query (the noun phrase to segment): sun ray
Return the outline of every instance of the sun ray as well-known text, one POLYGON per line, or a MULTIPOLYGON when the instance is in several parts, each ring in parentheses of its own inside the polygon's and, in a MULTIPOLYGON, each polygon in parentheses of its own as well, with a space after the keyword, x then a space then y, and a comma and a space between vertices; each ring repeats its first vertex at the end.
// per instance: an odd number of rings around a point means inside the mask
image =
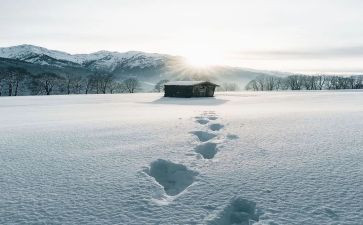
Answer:
POLYGON ((218 54, 214 52, 206 51, 202 50, 204 51, 191 51, 190 53, 184 54, 185 60, 186 65, 191 67, 194 68, 199 68, 201 69, 215 66, 221 64, 221 59, 219 58, 219 54, 218 54))

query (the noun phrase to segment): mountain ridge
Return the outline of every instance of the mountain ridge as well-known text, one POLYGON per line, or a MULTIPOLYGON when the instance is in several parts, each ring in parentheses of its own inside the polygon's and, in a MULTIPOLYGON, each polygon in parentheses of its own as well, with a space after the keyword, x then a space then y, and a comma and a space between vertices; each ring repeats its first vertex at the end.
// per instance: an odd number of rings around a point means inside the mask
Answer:
MULTIPOLYGON (((78 64, 81 66, 85 64, 89 64, 90 62, 102 60, 103 62, 108 61, 109 64, 112 64, 112 61, 118 61, 118 62, 127 60, 129 61, 133 59, 131 66, 149 66, 144 64, 146 59, 150 61, 145 62, 154 65, 156 60, 163 60, 167 58, 172 56, 154 53, 149 53, 138 51, 130 51, 121 53, 121 52, 101 50, 93 53, 85 54, 71 54, 66 52, 55 50, 51 50, 43 47, 32 45, 25 44, 17 46, 5 47, 0 48, 0 57, 5 58, 17 59, 20 60, 41 65, 48 65, 48 62, 44 60, 39 60, 40 58, 45 56, 61 61, 66 61, 72 63, 78 64), (141 64, 137 65, 137 60, 141 64), (151 58, 154 60, 150 60, 151 58)), ((112 68, 112 65, 108 65, 111 67, 106 69, 112 68)))
POLYGON ((250 69, 226 66, 215 66, 208 69, 196 69, 186 65, 184 57, 164 54, 137 51, 119 52, 102 50, 87 54, 71 54, 66 52, 55 50, 51 50, 43 47, 32 45, 24 44, 19 46, 4 47, 0 48, 0 67, 15 66, 18 64, 34 73, 38 73, 43 71, 56 72, 62 74, 71 73, 80 74, 86 76, 98 72, 111 74, 117 79, 121 80, 130 77, 136 77, 145 84, 146 89, 152 88, 150 84, 153 84, 162 79, 175 80, 193 80, 197 79, 210 80, 217 82, 231 82, 238 83, 241 88, 252 79, 260 75, 270 75, 276 72, 261 71, 250 69), (16 61, 7 61, 4 59, 11 59, 16 61))

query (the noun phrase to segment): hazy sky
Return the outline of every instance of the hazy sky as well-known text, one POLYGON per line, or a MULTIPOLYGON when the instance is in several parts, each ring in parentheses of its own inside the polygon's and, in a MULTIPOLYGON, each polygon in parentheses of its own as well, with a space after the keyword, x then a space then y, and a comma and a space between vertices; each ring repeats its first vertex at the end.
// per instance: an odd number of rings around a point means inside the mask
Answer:
POLYGON ((363 72, 363 0, 358 0, 0 0, 0 47, 22 44, 32 44, 73 53, 86 53, 101 50, 122 51, 135 50, 182 55, 196 61, 200 61, 261 69, 313 72, 363 72))

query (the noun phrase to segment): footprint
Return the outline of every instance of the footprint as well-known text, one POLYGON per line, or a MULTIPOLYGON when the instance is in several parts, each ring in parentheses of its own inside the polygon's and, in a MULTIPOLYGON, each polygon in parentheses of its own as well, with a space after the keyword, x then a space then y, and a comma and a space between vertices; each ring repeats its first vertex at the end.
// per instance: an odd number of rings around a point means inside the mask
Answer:
POLYGON ((203 115, 215 115, 215 111, 205 111, 204 110, 203 115))
POLYGON ((259 216, 256 211, 256 203, 252 201, 239 197, 237 198, 233 198, 230 202, 218 216, 214 220, 209 222, 208 224, 211 225, 231 225, 235 224, 244 225, 249 225, 254 223, 255 222, 259 221, 259 216))
POLYGON ((325 213, 332 219, 334 220, 338 220, 339 218, 339 217, 332 209, 328 208, 324 208, 325 213))
POLYGON ((339 218, 338 214, 335 213, 331 208, 327 207, 324 207, 320 208, 320 207, 316 209, 313 212, 313 214, 320 215, 324 215, 332 219, 333 220, 339 220, 339 218))
POLYGON ((200 145, 195 148, 195 152, 201 154, 204 159, 210 159, 214 158, 214 157, 218 151, 216 143, 205 143, 200 145))
POLYGON ((217 120, 219 118, 216 116, 209 116, 208 119, 211 120, 217 120))
POLYGON ((197 136, 201 142, 205 142, 217 136, 218 135, 210 133, 203 131, 193 131, 195 132, 190 132, 193 134, 197 136))
POLYGON ((166 194, 170 196, 174 196, 179 194, 182 192, 194 182, 195 176, 199 174, 192 170, 190 170, 185 166, 181 164, 177 164, 170 161, 159 159, 150 164, 150 168, 146 169, 145 172, 150 176, 154 178, 164 189, 166 194))
POLYGON ((201 118, 199 119, 197 119, 196 122, 198 122, 200 124, 204 125, 208 123, 209 121, 209 120, 201 118))
POLYGON ((213 131, 218 131, 224 127, 224 125, 216 123, 217 124, 212 124, 208 127, 213 131))
POLYGON ((231 140, 237 139, 240 138, 236 135, 232 134, 228 134, 227 137, 227 138, 231 140))

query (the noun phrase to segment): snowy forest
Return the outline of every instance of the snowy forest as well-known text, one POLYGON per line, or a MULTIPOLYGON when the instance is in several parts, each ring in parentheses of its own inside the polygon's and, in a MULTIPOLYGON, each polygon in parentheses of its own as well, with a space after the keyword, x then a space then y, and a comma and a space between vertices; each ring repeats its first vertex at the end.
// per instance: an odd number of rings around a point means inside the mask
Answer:
POLYGON ((27 71, 26 69, 18 67, 9 67, 0 71, 0 96, 36 95, 72 94, 93 94, 133 93, 140 90, 140 83, 138 79, 131 77, 117 82, 112 75, 105 73, 95 73, 90 76, 80 76, 72 74, 61 75, 53 72, 45 72, 38 74, 33 74, 27 71))
POLYGON ((328 90, 351 89, 363 89, 363 75, 349 76, 349 77, 329 75, 291 75, 286 77, 268 76, 259 76, 249 82, 246 86, 246 90, 259 91, 266 91, 289 90, 328 90))
MULTIPOLYGON (((118 80, 111 74, 104 72, 96 72, 89 76, 83 76, 72 74, 58 74, 54 72, 45 72, 37 74, 32 74, 25 69, 20 67, 9 67, 0 70, 0 96, 38 95, 73 94, 106 94, 123 93, 146 92, 146 90, 142 90, 140 81, 135 77, 130 77, 123 80, 118 80)), ((268 91, 291 90, 328 90, 351 89, 363 89, 363 75, 349 76, 315 75, 292 75, 283 77, 279 76, 265 75, 261 75, 252 80, 246 85, 245 90, 252 91, 268 91)), ((220 84, 220 86, 216 91, 238 91, 242 89, 237 83, 225 82, 220 84)), ((162 92, 164 83, 168 81, 164 79, 156 82, 153 92, 162 92)))

